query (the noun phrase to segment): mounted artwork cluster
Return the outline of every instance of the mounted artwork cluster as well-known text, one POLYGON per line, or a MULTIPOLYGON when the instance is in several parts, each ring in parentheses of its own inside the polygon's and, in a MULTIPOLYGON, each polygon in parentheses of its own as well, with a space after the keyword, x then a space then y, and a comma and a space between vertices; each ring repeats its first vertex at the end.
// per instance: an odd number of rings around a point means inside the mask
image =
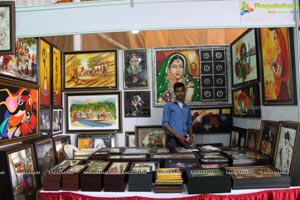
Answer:
POLYGON ((288 28, 262 28, 258 29, 249 29, 236 39, 230 46, 231 50, 232 72, 232 91, 233 113, 234 117, 261 118, 261 101, 260 94, 262 94, 262 105, 266 106, 287 105, 297 105, 295 78, 295 72, 294 55, 293 51, 294 47, 292 29, 288 28))

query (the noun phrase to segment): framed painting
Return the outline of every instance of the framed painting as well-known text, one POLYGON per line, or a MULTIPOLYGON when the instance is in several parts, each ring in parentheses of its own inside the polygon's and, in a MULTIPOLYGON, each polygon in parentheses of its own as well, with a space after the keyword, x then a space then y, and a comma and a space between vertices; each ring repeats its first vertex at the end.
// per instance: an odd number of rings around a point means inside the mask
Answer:
POLYGON ((244 148, 245 146, 245 142, 247 131, 247 129, 242 128, 238 127, 234 127, 236 126, 232 127, 230 139, 230 146, 235 147, 237 147, 237 145, 240 147, 244 148), (236 141, 237 140, 239 141, 236 141))
POLYGON ((193 133, 198 134, 205 133, 230 132, 232 127, 233 118, 232 117, 232 108, 230 107, 216 107, 212 108, 191 108, 192 118, 193 133))
POLYGON ((93 132, 113 133, 122 131, 122 127, 121 120, 122 122, 121 107, 121 92, 112 92, 110 93, 76 93, 78 94, 72 93, 73 94, 67 93, 66 96, 66 100, 67 132, 82 132, 86 131, 93 132))
POLYGON ((286 28, 259 28, 261 60, 262 72, 262 97, 263 105, 267 106, 280 105, 296 105, 297 103, 295 71, 294 54, 293 28, 286 28))
POLYGON ((133 131, 125 131, 125 138, 126 136, 125 141, 125 146, 128 147, 136 147, 136 139, 135 132, 133 131))
POLYGON ((259 130, 257 129, 247 129, 245 144, 245 148, 246 148, 250 151, 256 151, 258 145, 259 135, 259 130))
POLYGON ((52 101, 53 107, 61 107, 62 105, 62 51, 58 48, 52 44, 52 101))
POLYGON ((117 50, 106 50, 104 51, 88 51, 66 52, 64 54, 64 90, 73 89, 118 89, 118 84, 117 61, 117 50))
POLYGON ((132 49, 128 50, 124 50, 124 89, 133 89, 144 88, 148 88, 148 77, 147 56, 147 50, 145 49, 132 49))
POLYGON ((66 155, 64 151, 64 146, 67 144, 71 144, 71 140, 69 135, 59 135, 54 137, 53 137, 55 149, 56 155, 57 163, 59 163, 65 160, 66 159, 66 155))
POLYGON ((109 148, 113 146, 112 142, 112 138, 113 139, 111 135, 90 135, 81 134, 77 135, 77 146, 79 150, 85 148, 98 148, 109 147, 109 148))
POLYGON ((50 107, 40 107, 40 130, 43 131, 47 131, 51 130, 51 124, 52 120, 51 116, 52 112, 51 114, 52 111, 50 107))
POLYGON ((39 136, 39 90, 37 87, 33 87, 29 86, 25 87, 19 86, 18 84, 5 81, 1 80, 0 83, 0 122, 1 130, 0 145, 4 145, 16 142, 21 141, 39 136))
POLYGON ((124 99, 125 105, 124 109, 125 117, 151 117, 151 106, 150 95, 150 91, 125 91, 124 94, 124 99))
POLYGON ((273 160, 275 146, 276 144, 278 132, 278 127, 279 123, 275 121, 266 120, 262 120, 261 123, 259 137, 257 149, 257 152, 261 153, 267 156, 272 160, 273 160))
POLYGON ((51 73, 50 75, 51 69, 51 64, 50 66, 51 58, 51 44, 49 43, 45 40, 41 38, 40 40, 39 49, 39 58, 40 80, 40 104, 44 106, 50 106, 51 104, 51 98, 50 94, 51 90, 51 84, 50 86, 51 80, 51 73))
POLYGON ((244 84, 244 83, 258 81, 259 77, 257 47, 256 30, 254 29, 248 29, 246 31, 230 44, 231 51, 232 69, 232 86, 235 87, 244 84))
POLYGON ((230 137, 230 146, 232 147, 236 147, 240 146, 239 141, 239 132, 236 130, 231 130, 230 137))
POLYGON ((300 129, 300 125, 298 122, 286 121, 282 121, 284 122, 280 122, 278 130, 278 138, 275 145, 274 157, 273 161, 273 165, 283 173, 284 173, 288 174, 291 178, 291 185, 294 186, 298 185, 299 173, 299 167, 300 153, 296 151, 299 147, 300 143, 299 133, 300 129))
POLYGON ((260 96, 260 92, 258 84, 252 84, 254 85, 249 85, 241 88, 235 89, 232 91, 233 105, 233 116, 237 117, 254 118, 260 118, 261 116, 260 96))
POLYGON ((1 159, 0 167, 1 171, 5 173, 5 176, 1 175, 2 186, 0 189, 1 194, 1 198, 14 200, 21 199, 36 199, 37 190, 40 186, 39 184, 37 175, 39 172, 36 167, 33 145, 28 143, 26 144, 20 144, 8 146, 0 149, 0 153, 1 159))
POLYGON ((63 132, 63 109, 61 108, 53 108, 52 111, 53 109, 52 118, 52 135, 54 135, 59 134, 63 132))
POLYGON ((14 54, 15 52, 15 47, 16 31, 15 8, 15 2, 13 1, 4 1, 0 2, 0 36, 1 34, 0 43, 0 55, 5 55, 14 54))
POLYGON ((164 163, 164 168, 178 168, 183 170, 190 169, 198 169, 200 168, 200 164, 198 160, 197 159, 187 160, 189 159, 184 160, 178 159, 169 159, 171 160, 166 159, 164 163))
MULTIPOLYGON (((39 80, 39 76, 38 63, 39 59, 38 54, 39 56, 38 49, 38 38, 18 38, 15 42, 16 50, 10 55, 0 55, 0 76, 3 78, 13 79, 21 81, 27 81, 33 84, 38 84, 39 80)), ((1 11, 1 6, 0 9, 1 11)))
POLYGON ((166 136, 165 131, 162 126, 158 126, 154 125, 156 126, 135 126, 136 146, 139 147, 161 148, 165 148, 166 146, 166 136))
POLYGON ((231 88, 231 83, 229 86, 230 79, 230 71, 231 67, 227 65, 227 61, 230 59, 229 50, 229 46, 225 46, 203 47, 184 47, 162 48, 153 48, 153 61, 154 65, 153 70, 153 84, 154 92, 153 96, 154 106, 162 106, 167 102, 173 101, 175 97, 173 89, 174 82, 183 82, 186 87, 186 91, 185 102, 191 105, 231 105, 231 94, 228 94, 228 88, 231 88))

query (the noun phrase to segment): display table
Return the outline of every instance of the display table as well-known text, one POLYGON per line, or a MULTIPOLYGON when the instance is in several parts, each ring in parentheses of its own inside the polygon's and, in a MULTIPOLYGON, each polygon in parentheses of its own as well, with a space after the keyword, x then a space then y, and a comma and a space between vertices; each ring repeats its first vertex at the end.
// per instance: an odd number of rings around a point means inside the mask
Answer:
POLYGON ((113 200, 117 199, 136 200, 146 200, 153 199, 157 200, 161 199, 186 200, 242 200, 290 200, 296 200, 300 199, 300 187, 292 187, 294 188, 270 189, 258 189, 238 190, 234 190, 230 193, 210 194, 202 194, 190 195, 185 192, 181 193, 164 193, 142 192, 127 192, 129 191, 121 192, 92 192, 70 191, 43 191, 43 190, 39 192, 39 199, 42 200, 101 200, 108 199, 113 200))

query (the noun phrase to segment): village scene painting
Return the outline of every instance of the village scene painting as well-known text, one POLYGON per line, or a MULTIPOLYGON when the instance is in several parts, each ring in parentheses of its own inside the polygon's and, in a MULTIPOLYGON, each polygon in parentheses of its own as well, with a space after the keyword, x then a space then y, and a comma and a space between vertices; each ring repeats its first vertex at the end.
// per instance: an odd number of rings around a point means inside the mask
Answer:
POLYGON ((112 130, 120 130, 120 111, 119 107, 120 103, 119 102, 120 100, 119 93, 116 94, 93 94, 85 95, 87 94, 79 95, 71 95, 71 94, 67 97, 68 113, 68 131, 84 131, 89 130, 99 131, 103 130, 107 132, 107 131, 112 130))
POLYGON ((65 79, 65 89, 93 88, 98 88, 117 89, 117 80, 116 65, 117 67, 116 58, 116 51, 112 50, 110 51, 86 52, 75 52, 65 53, 64 65, 65 79))

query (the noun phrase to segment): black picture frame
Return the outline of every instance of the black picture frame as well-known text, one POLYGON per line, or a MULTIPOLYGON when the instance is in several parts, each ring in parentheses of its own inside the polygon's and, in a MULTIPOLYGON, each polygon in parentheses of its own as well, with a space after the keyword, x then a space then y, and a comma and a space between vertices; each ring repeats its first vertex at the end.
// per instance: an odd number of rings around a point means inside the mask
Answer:
POLYGON ((125 101, 124 110, 124 114, 125 118, 134 117, 151 117, 151 108, 150 91, 124 91, 124 103, 125 101))

